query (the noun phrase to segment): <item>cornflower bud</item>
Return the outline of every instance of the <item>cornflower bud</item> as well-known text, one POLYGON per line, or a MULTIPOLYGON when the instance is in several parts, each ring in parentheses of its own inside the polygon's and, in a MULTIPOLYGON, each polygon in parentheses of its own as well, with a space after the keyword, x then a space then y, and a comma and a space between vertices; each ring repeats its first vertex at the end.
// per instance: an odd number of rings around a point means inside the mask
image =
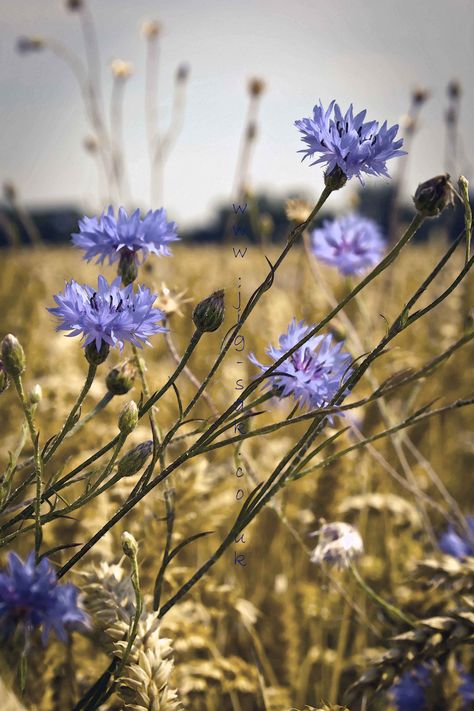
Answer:
POLYGON ((22 347, 17 338, 10 333, 3 338, 1 345, 1 352, 3 368, 6 373, 11 376, 17 376, 24 372, 25 368, 25 355, 22 347))
POLYGON ((9 380, 7 374, 4 369, 2 361, 0 361, 0 394, 6 390, 8 388, 9 384, 9 380))
POLYGON ((423 215, 429 217, 438 215, 448 206, 454 204, 454 192, 450 182, 450 178, 449 174, 444 174, 435 177, 419 185, 413 198, 416 209, 423 215))
POLYGON ((107 358, 110 350, 110 346, 103 340, 100 348, 98 352, 94 341, 85 347, 85 356, 90 365, 99 365, 104 362, 107 358))
POLYGON ((118 463, 118 474, 121 476, 133 476, 142 468, 153 449, 153 442, 150 440, 140 444, 127 452, 118 463))
POLYGON ((224 305, 224 290, 219 290, 214 292, 208 297, 199 303, 195 308, 193 312, 193 321, 198 331, 203 332, 212 332, 217 330, 223 324, 225 312, 224 305))
POLYGON ((110 370, 106 378, 106 384, 108 391, 114 395, 124 395, 132 389, 137 372, 136 368, 131 361, 127 361, 122 364, 110 370))
POLYGON ((126 531, 124 531, 121 536, 121 540, 122 548, 124 553, 127 557, 132 559, 136 558, 138 551, 138 544, 136 540, 133 535, 126 531))
POLYGON ((138 423, 138 407, 134 401, 129 401, 124 407, 121 412, 119 416, 118 424, 120 432, 125 435, 129 434, 134 430, 138 423))
POLYGON ((31 391, 29 395, 29 399, 31 404, 36 405, 41 401, 42 395, 42 389, 40 385, 36 384, 31 391))

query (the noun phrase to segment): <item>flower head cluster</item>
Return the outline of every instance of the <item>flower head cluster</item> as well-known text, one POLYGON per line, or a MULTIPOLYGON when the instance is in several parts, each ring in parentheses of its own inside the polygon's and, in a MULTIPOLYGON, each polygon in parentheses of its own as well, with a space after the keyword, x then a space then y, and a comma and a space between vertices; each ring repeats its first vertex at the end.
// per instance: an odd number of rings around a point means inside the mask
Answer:
POLYGON ((147 288, 140 285, 135 293, 131 284, 121 289, 119 276, 109 285, 104 276, 99 276, 97 289, 72 281, 67 283, 63 292, 54 297, 58 307, 47 309, 61 320, 57 330, 70 331, 69 336, 83 335, 84 339, 84 346, 94 343, 99 352, 103 343, 109 346, 117 346, 122 349, 126 340, 141 348, 143 343, 150 345, 147 337, 168 330, 158 324, 164 319, 164 314, 153 306, 156 296, 147 288))
MULTIPOLYGON (((299 405, 317 408, 329 403, 338 391, 342 383, 350 374, 351 355, 343 352, 343 342, 334 344, 332 334, 311 337, 279 366, 267 379, 267 387, 276 388, 281 398, 292 395, 299 405)), ((276 362, 314 328, 293 319, 288 328, 287 333, 280 336, 279 347, 268 346, 266 353, 276 362)), ((249 359, 265 373, 269 366, 262 365, 251 353, 249 359)))
POLYGON ((362 182, 361 173, 388 176, 386 161, 397 156, 404 155, 404 151, 400 150, 404 139, 395 140, 398 129, 398 124, 387 129, 387 121, 380 127, 377 121, 364 122, 366 111, 362 111, 354 117, 352 103, 344 116, 334 99, 325 111, 321 103, 313 108, 313 117, 298 120, 294 123, 303 135, 303 141, 307 146, 299 152, 305 153, 304 158, 318 154, 322 155, 310 165, 325 163, 328 176, 337 166, 348 179, 357 176, 362 182))
POLYGON ((36 566, 34 553, 30 554, 24 563, 15 553, 11 552, 8 557, 7 571, 0 573, 0 616, 1 626, 5 637, 12 636, 20 625, 27 635, 35 628, 41 628, 42 640, 46 643, 50 630, 54 631, 59 640, 66 642, 67 638, 67 629, 86 627, 89 619, 86 614, 78 605, 78 590, 73 584, 58 584, 54 569, 45 557, 36 566))
POLYGON ((139 253, 143 261, 150 253, 160 256, 170 256, 169 243, 178 240, 176 223, 167 221, 164 208, 154 211, 150 210, 142 220, 138 208, 129 217, 124 208, 119 208, 117 218, 111 205, 100 217, 83 217, 79 222, 79 232, 72 235, 72 243, 85 251, 84 258, 89 261, 97 257, 96 263, 102 264, 107 257, 110 264, 116 262, 124 254, 130 254, 138 259, 139 253))
POLYGON ((335 565, 339 567, 347 567, 349 562, 353 559, 363 554, 364 550, 363 542, 361 537, 357 530, 352 526, 344 522, 332 522, 334 523, 325 524, 318 530, 310 534, 312 536, 318 536, 318 543, 311 555, 310 561, 317 564, 326 563, 330 565, 335 565))
POLYGON ((327 220, 323 223, 322 227, 313 231, 311 236, 312 250, 316 258, 329 265, 337 268, 341 274, 346 276, 360 274, 379 262, 385 248, 385 244, 377 223, 369 219, 356 214, 350 214, 331 221, 327 220))
POLYGON ((472 535, 469 538, 466 534, 462 535, 459 534, 452 524, 449 525, 447 530, 442 534, 438 542, 439 547, 445 554, 453 556, 460 559, 470 556, 474 556, 474 516, 468 516, 466 520, 472 535))

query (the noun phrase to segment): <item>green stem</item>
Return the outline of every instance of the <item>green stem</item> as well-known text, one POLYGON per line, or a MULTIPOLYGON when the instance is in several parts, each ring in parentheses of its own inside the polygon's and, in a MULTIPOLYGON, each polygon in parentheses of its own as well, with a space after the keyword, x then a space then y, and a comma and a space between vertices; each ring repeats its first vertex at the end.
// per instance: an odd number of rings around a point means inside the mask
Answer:
POLYGON ((402 621, 411 627, 415 627, 417 621, 410 616, 408 616, 395 606, 383 599, 364 581, 357 568, 350 559, 348 562, 348 567, 356 581, 369 597, 370 597, 388 612, 391 617, 402 621))
POLYGON ((43 460, 40 449, 39 442, 39 435, 36 429, 32 412, 31 407, 25 396, 21 375, 13 375, 14 383, 25 415, 34 451, 34 458, 36 487, 34 508, 35 518, 35 559, 37 564, 39 561, 39 553, 41 546, 42 539, 41 518, 40 512, 42 493, 43 467, 43 460))
POLYGON ((64 439, 69 431, 73 429, 75 417, 85 398, 91 387, 97 370, 97 366, 90 363, 85 383, 59 434, 55 438, 44 454, 44 461, 45 463, 50 460, 53 454, 64 439))

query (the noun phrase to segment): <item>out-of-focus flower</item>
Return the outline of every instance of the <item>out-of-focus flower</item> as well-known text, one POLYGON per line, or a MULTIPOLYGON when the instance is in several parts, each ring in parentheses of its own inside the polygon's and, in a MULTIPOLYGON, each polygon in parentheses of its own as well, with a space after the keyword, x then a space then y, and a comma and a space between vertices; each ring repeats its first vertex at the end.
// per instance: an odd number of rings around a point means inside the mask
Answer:
POLYGON ((311 207, 307 201, 302 199, 295 199, 291 198, 286 201, 285 208, 286 215, 289 220, 298 223, 302 223, 306 221, 311 213, 311 207))
POLYGON ((111 70, 114 77, 121 80, 125 80, 129 78, 133 72, 133 65, 129 62, 119 59, 115 59, 111 64, 111 70))
POLYGON ((313 117, 298 120, 294 123, 303 135, 303 142, 308 146, 300 151, 305 154, 304 158, 318 153, 322 155, 310 165, 326 164, 326 175, 330 176, 338 167, 347 180, 356 175, 363 184, 362 174, 388 176, 386 161, 397 156, 404 155, 405 151, 400 150, 404 139, 395 140, 398 130, 398 124, 388 128, 386 120, 380 128, 377 121, 364 122, 366 111, 362 111, 354 117, 352 103, 344 116, 337 103, 333 100, 325 112, 321 103, 313 108, 313 117))
POLYGON ((120 287, 120 278, 116 278, 110 285, 103 276, 99 276, 97 290, 87 285, 81 285, 73 280, 67 283, 63 292, 54 297, 57 307, 47 309, 61 320, 57 330, 70 331, 69 336, 83 335, 84 339, 84 346, 94 343, 98 352, 103 344, 123 348, 125 340, 141 348, 143 343, 150 345, 147 337, 168 330, 158 324, 164 319, 164 314, 153 306, 156 296, 147 288, 140 285, 135 293, 131 284, 123 288, 120 287))
POLYGON ((466 534, 460 535, 451 523, 446 530, 439 539, 438 544, 442 552, 460 559, 470 556, 474 556, 474 516, 468 516, 466 520, 469 527, 472 533, 472 540, 466 534))
POLYGON ((363 554, 364 550, 363 542, 361 537, 357 530, 352 526, 344 522, 333 522, 324 525, 318 530, 310 534, 312 536, 318 536, 318 543, 312 552, 310 559, 313 563, 319 564, 326 563, 330 565, 335 565, 342 568, 347 567, 350 561, 363 554))
POLYGON ((142 26, 142 34, 147 38, 152 38, 156 37, 160 34, 161 30, 161 25, 158 21, 154 20, 149 20, 144 22, 142 26))
MULTIPOLYGON (((312 337, 280 365, 266 380, 266 387, 275 388, 281 398, 292 396, 300 406, 314 408, 322 407, 330 402, 350 373, 351 356, 343 351, 343 342, 334 344, 332 334, 312 337)), ((268 346, 266 352, 275 362, 302 339, 314 327, 306 325, 303 321, 299 322, 294 318, 290 324, 287 332, 279 337, 279 347, 268 346)), ((248 359, 265 373, 269 366, 261 364, 251 353, 248 359)))
POLYGON ((176 234, 177 226, 175 222, 168 222, 164 208, 149 211, 142 220, 138 208, 129 216, 124 208, 120 207, 116 218, 113 207, 109 206, 108 211, 103 213, 101 218, 84 216, 79 222, 79 233, 72 234, 72 243, 85 252, 84 257, 88 262, 97 256, 96 263, 102 264, 107 257, 110 265, 127 253, 137 259, 140 254, 143 260, 151 253, 160 256, 167 256, 171 254, 169 243, 180 239, 176 234))
POLYGON ((34 553, 30 553, 25 563, 14 553, 9 553, 7 571, 0 574, 0 618, 4 638, 11 636, 20 625, 27 635, 35 628, 41 628, 42 639, 45 644, 52 629, 62 642, 67 642, 68 629, 83 628, 88 625, 88 616, 78 605, 78 590, 73 584, 59 584, 54 571, 48 560, 44 558, 36 566, 34 553))
POLYGON ((467 711, 469 708, 473 708, 474 702, 474 676, 464 671, 460 671, 461 684, 458 689, 460 695, 462 700, 462 709, 467 711))
MULTIPOLYGON (((391 687, 390 694, 396 707, 397 711, 424 711, 427 707, 427 689, 431 686, 432 682, 431 675, 432 671, 428 665, 419 665, 410 670, 405 671, 400 677, 399 681, 391 687)), ((462 665, 458 665, 458 671, 461 683, 458 688, 458 692, 461 698, 461 708, 466 710, 472 708, 472 703, 474 700, 474 677, 468 673, 463 669, 462 665)))
POLYGON ((356 214, 350 214, 330 221, 326 220, 321 228, 314 230, 311 235, 312 250, 317 259, 329 265, 337 268, 342 275, 354 275, 363 273, 379 262, 385 248, 385 243, 377 223, 372 220, 356 214))
POLYGON ((25 54, 39 51, 43 49, 45 45, 44 40, 38 37, 19 36, 16 43, 17 51, 21 54, 25 54))
POLYGON ((430 682, 430 671, 426 666, 420 665, 413 669, 405 671, 401 676, 398 682, 391 687, 391 692, 397 711, 423 711, 426 707, 426 688, 430 682))
POLYGON ((193 300, 190 298, 184 298, 186 290, 179 292, 172 290, 162 281, 161 289, 158 292, 156 303, 156 305, 168 318, 175 314, 183 316, 181 309, 184 304, 193 300))

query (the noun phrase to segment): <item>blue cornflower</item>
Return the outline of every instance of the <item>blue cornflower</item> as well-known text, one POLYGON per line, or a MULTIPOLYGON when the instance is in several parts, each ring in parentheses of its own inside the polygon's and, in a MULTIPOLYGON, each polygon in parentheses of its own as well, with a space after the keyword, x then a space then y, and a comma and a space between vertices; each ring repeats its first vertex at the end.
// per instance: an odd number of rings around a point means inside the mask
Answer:
POLYGON ((140 285, 135 293, 131 284, 121 289, 119 276, 109 285, 103 276, 99 276, 97 289, 72 281, 66 284, 64 291, 54 297, 57 307, 47 309, 61 320, 57 330, 71 331, 68 336, 82 335, 84 339, 84 346, 94 343, 99 352, 103 343, 122 349, 126 340, 138 347, 142 347, 143 342, 149 345, 148 336, 168 330, 157 323, 165 318, 163 312, 153 306, 156 296, 147 288, 140 285))
POLYGON ((403 144, 403 139, 395 140, 399 125, 395 125, 388 129, 386 121, 379 129, 379 122, 373 121, 364 123, 366 111, 362 111, 354 117, 352 103, 344 116, 333 99, 326 112, 321 103, 313 108, 313 118, 305 118, 294 122, 303 135, 303 141, 308 146, 300 151, 306 154, 303 159, 318 153, 323 155, 310 165, 321 163, 326 164, 326 174, 329 175, 338 166, 347 179, 357 176, 362 183, 361 173, 388 176, 386 161, 406 153, 400 149, 403 144))
MULTIPOLYGON (((445 532, 440 536, 438 543, 440 548, 444 553, 458 558, 462 558, 470 556, 474 556, 474 545, 473 541, 465 535, 460 535, 456 530, 452 524, 450 524, 445 532)), ((469 528, 472 532, 472 537, 474 540, 474 516, 468 516, 466 519, 469 528)))
POLYGON ((78 605, 78 590, 73 584, 59 584, 54 571, 48 560, 44 557, 37 566, 34 553, 30 554, 24 563, 15 553, 11 552, 8 557, 7 572, 0 573, 0 618, 2 625, 2 636, 6 638, 14 634, 19 626, 27 636, 34 628, 41 628, 42 643, 47 643, 49 633, 52 629, 60 641, 67 642, 67 629, 82 628, 88 626, 88 616, 78 605))
MULTIPOLYGON (((352 358, 348 353, 342 352, 343 342, 334 344, 332 335, 328 334, 312 337, 277 368, 269 377, 266 383, 268 387, 276 388, 280 397, 293 396, 299 405, 314 408, 319 408, 330 402, 340 387, 343 380, 347 379, 351 372, 350 365, 352 358)), ((268 346, 266 352, 275 362, 315 327, 305 325, 304 320, 298 323, 295 318, 290 323, 287 333, 280 336, 279 347, 268 346)), ((268 367, 260 363, 252 353, 248 358, 265 373, 268 367)))
POLYGON ((90 218, 86 216, 79 221, 79 233, 72 234, 72 241, 74 245, 85 251, 84 257, 88 262, 97 256, 96 263, 102 264, 107 257, 110 265, 122 257, 131 255, 137 259, 141 256, 142 261, 151 253, 161 256, 167 256, 171 254, 169 243, 180 239, 176 234, 177 226, 175 222, 168 222, 163 208, 154 211, 150 210, 142 220, 138 208, 129 216, 124 208, 120 207, 116 218, 113 207, 109 206, 108 211, 103 213, 100 218, 94 217, 90 218))
POLYGON ((391 691, 397 711, 422 711, 426 708, 425 704, 426 698, 426 688, 430 682, 430 670, 425 666, 420 665, 403 673, 398 682, 391 687, 391 691))
POLYGON ((464 671, 460 671, 460 677, 462 682, 459 687, 458 691, 462 699, 462 709, 473 708, 474 704, 474 676, 464 671))
POLYGON ((372 220, 356 214, 351 214, 329 221, 324 221, 322 227, 313 231, 311 237, 312 251, 319 260, 338 269, 342 275, 354 275, 362 273, 379 262, 385 248, 385 243, 377 223, 372 220))

